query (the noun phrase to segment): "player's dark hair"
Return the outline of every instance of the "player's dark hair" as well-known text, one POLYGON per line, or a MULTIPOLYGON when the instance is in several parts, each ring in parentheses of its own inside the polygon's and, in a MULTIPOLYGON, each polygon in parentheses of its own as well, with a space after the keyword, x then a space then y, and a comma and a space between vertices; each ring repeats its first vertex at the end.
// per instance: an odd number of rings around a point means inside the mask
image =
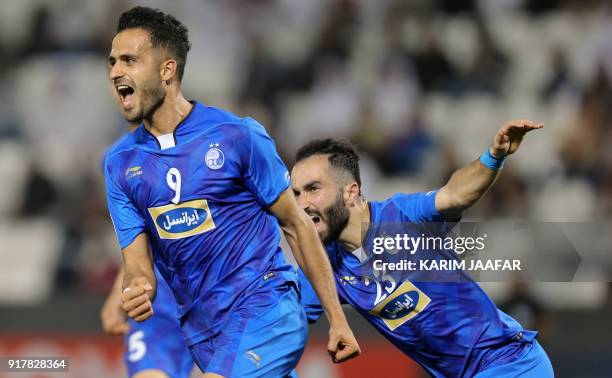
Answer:
POLYGON ((146 30, 149 34, 151 45, 155 48, 161 47, 167 50, 177 60, 177 74, 180 82, 182 80, 188 51, 190 50, 191 45, 188 38, 188 30, 182 23, 172 16, 164 13, 159 10, 146 7, 137 6, 121 14, 117 28, 117 33, 129 29, 134 29, 138 28, 146 30))
POLYGON ((359 157, 354 146, 349 142, 328 138, 326 139, 314 140, 306 144, 299 149, 295 156, 296 163, 315 155, 329 155, 328 159, 332 167, 348 172, 361 188, 360 170, 359 167, 359 157))

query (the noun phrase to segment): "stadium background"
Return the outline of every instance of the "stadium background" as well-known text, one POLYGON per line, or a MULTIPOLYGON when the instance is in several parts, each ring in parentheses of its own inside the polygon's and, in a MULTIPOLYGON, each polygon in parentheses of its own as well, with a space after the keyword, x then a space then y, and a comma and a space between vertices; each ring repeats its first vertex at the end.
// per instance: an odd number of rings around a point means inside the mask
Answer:
MULTIPOLYGON (((111 99, 105 60, 119 13, 140 3, 170 12, 188 26, 193 44, 182 85, 188 97, 256 118, 266 126, 289 166, 295 149, 310 138, 329 136, 349 138, 360 145, 365 196, 373 200, 395 192, 431 189, 442 184, 453 170, 473 160, 485 149, 502 123, 511 118, 529 118, 546 123, 546 129, 528 136, 517 156, 513 157, 493 190, 467 216, 472 220, 526 219, 553 222, 592 222, 605 231, 589 237, 600 268, 612 266, 610 235, 612 202, 612 5, 610 1, 462 0, 257 0, 245 1, 2 0, 0 8, 0 356, 70 356, 72 377, 109 377, 122 375, 120 340, 102 335, 98 313, 121 259, 105 206, 99 162, 103 149, 126 129, 111 99)), ((577 282, 491 282, 482 284, 495 300, 528 327, 537 327, 559 377, 608 377, 612 375, 612 297, 609 280, 604 274, 577 282)), ((344 366, 330 365, 323 347, 327 329, 324 323, 311 328, 311 343, 300 366, 301 377, 423 377, 418 369, 348 309, 365 356, 344 366)))

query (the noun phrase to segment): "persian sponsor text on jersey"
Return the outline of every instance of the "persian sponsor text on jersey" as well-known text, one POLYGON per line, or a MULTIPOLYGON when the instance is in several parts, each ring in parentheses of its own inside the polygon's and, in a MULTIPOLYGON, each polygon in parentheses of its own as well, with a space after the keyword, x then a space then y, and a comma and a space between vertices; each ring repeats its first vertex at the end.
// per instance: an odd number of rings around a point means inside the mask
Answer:
POLYGON ((410 282, 407 281, 402 284, 387 298, 381 302, 369 312, 382 319, 387 326, 391 330, 395 329, 422 312, 431 301, 427 295, 410 282))
POLYGON ((197 235, 212 230, 215 226, 207 201, 202 199, 176 204, 170 204, 162 206, 149 208, 148 210, 156 227, 158 234, 161 239, 178 239, 197 235))

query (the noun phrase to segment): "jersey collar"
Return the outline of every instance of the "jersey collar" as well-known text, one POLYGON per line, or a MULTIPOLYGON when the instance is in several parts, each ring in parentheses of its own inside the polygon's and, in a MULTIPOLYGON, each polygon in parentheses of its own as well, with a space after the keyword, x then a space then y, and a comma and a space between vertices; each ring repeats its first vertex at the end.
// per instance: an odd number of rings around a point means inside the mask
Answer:
MULTIPOLYGON (((175 128, 172 135, 173 135, 175 146, 181 144, 181 142, 188 138, 189 135, 199 128, 200 122, 197 122, 202 119, 202 116, 205 111, 205 106, 197 101, 189 101, 192 105, 191 109, 187 115, 183 118, 175 128)), ((138 143, 150 148, 158 150, 162 149, 158 139, 145 128, 144 123, 142 123, 135 131, 138 143)))

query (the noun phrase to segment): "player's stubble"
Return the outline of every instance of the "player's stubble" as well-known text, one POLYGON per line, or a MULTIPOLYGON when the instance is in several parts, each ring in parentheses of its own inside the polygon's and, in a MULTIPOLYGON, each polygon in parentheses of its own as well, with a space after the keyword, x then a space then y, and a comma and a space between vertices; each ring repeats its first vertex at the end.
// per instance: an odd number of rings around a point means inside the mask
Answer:
POLYGON ((327 225, 327 235, 320 235, 324 245, 326 245, 333 241, 337 240, 342 232, 346 227, 348 223, 350 213, 345 204, 342 192, 338 191, 335 201, 330 206, 323 210, 327 225))
MULTIPOLYGON (((140 111, 136 114, 132 116, 126 115, 125 117, 128 122, 133 123, 142 123, 144 119, 151 119, 157 110, 164 102, 166 96, 161 84, 151 84, 147 85, 143 85, 141 89, 140 89, 142 101, 141 102, 140 111)), ((154 83, 156 80, 149 80, 144 83, 154 83)))

